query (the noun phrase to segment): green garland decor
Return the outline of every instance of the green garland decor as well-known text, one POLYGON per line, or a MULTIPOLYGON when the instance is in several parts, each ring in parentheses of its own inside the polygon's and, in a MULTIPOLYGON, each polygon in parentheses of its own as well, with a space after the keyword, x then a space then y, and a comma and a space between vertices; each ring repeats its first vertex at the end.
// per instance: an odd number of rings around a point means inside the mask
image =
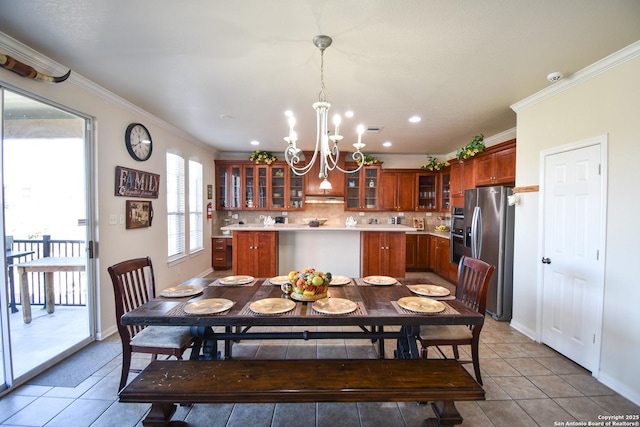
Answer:
POLYGON ((263 163, 269 165, 278 159, 271 153, 266 151, 256 150, 250 154, 249 160, 255 162, 255 164, 259 164, 263 163))
POLYGON ((485 148, 484 137, 481 133, 479 136, 475 136, 468 144, 464 146, 459 148, 456 152, 456 157, 461 161, 469 158, 474 156, 478 153, 483 152, 485 148))
POLYGON ((443 162, 440 161, 436 158, 430 155, 427 155, 427 163, 421 166, 422 171, 423 170, 434 171, 438 171, 450 165, 447 161, 443 162))

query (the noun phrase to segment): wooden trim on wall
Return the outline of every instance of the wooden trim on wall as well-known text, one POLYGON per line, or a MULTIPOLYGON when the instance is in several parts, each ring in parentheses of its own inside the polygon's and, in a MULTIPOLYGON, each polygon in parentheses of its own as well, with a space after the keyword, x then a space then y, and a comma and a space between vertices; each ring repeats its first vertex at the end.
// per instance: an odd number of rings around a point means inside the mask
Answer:
POLYGON ((539 185, 533 185, 535 186, 531 186, 515 187, 513 190, 514 194, 517 193, 535 192, 539 192, 539 185))

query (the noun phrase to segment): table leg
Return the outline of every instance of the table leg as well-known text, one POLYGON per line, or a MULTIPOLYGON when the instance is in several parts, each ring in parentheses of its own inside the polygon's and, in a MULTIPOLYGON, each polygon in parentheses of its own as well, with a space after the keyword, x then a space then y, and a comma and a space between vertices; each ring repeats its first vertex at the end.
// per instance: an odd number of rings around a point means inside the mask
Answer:
POLYGON ((10 304, 9 304, 11 311, 11 313, 15 313, 19 311, 18 310, 16 306, 15 297, 14 275, 13 272, 13 265, 9 265, 11 266, 8 266, 8 278, 10 294, 10 304))
POLYGON ((418 359, 420 356, 415 337, 419 334, 419 326, 410 325, 406 326, 402 326, 400 332, 402 337, 397 340, 396 358, 401 359, 418 359))
POLYGON ((31 310, 30 297, 28 289, 27 272, 22 268, 18 267, 18 272, 20 284, 20 288, 21 300, 23 311, 23 320, 26 324, 30 323, 32 319, 31 310))
POLYGON ((45 288, 46 300, 45 304, 48 315, 49 314, 53 313, 55 309, 54 286, 54 282, 53 284, 54 276, 53 272, 45 272, 45 288))

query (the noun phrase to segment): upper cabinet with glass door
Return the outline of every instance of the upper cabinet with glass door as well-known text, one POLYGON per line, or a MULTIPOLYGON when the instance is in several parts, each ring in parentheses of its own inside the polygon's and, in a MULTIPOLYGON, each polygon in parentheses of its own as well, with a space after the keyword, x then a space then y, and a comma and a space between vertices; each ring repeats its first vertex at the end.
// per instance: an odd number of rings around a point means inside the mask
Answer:
POLYGON ((242 198, 241 194, 242 182, 242 169, 240 165, 218 164, 216 166, 217 185, 216 204, 216 210, 234 210, 241 209, 242 205, 242 198))
POLYGON ((268 208, 268 174, 269 166, 258 165, 256 166, 243 166, 244 188, 244 209, 260 209, 264 210, 268 208))
POLYGON ((272 164, 271 167, 271 192, 270 207, 273 209, 284 209, 289 210, 302 209, 304 196, 303 189, 303 177, 293 173, 287 165, 272 164))
POLYGON ((438 186, 438 174, 434 172, 417 173, 417 201, 416 211, 433 211, 437 210, 438 186))
MULTIPOLYGON (((357 172, 348 174, 346 178, 345 199, 345 210, 377 210, 379 207, 379 192, 380 166, 366 166, 357 172)), ((347 169, 353 169, 358 166, 354 164, 347 164, 347 169)))

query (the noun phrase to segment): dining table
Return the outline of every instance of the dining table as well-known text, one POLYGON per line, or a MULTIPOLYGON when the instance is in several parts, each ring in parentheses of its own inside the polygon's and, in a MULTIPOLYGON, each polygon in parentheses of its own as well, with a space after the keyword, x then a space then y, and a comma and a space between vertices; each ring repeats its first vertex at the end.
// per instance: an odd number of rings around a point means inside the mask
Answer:
POLYGON ((383 284, 361 278, 349 278, 345 284, 328 287, 327 298, 346 300, 350 305, 348 311, 321 310, 320 305, 323 301, 300 301, 283 292, 277 278, 256 278, 245 276, 247 280, 242 283, 231 283, 219 278, 193 278, 164 292, 139 307, 124 314, 120 320, 123 325, 190 326, 192 335, 201 338, 202 348, 193 348, 191 359, 232 358, 232 344, 240 340, 296 339, 369 339, 379 344, 378 357, 384 358, 384 340, 396 340, 395 359, 420 358, 416 341, 421 325, 473 325, 484 323, 484 316, 461 302, 452 295, 443 296, 434 310, 420 308, 416 311, 407 308, 406 301, 417 301, 420 307, 429 298, 428 293, 415 293, 416 285, 435 286, 425 279, 415 278, 388 278, 383 284), (257 309, 267 300, 291 308, 285 311, 277 310, 273 313, 257 309), (199 311, 198 307, 212 301, 228 304, 209 313, 199 311), (223 341, 225 346, 224 357, 218 350, 218 341, 223 341))

